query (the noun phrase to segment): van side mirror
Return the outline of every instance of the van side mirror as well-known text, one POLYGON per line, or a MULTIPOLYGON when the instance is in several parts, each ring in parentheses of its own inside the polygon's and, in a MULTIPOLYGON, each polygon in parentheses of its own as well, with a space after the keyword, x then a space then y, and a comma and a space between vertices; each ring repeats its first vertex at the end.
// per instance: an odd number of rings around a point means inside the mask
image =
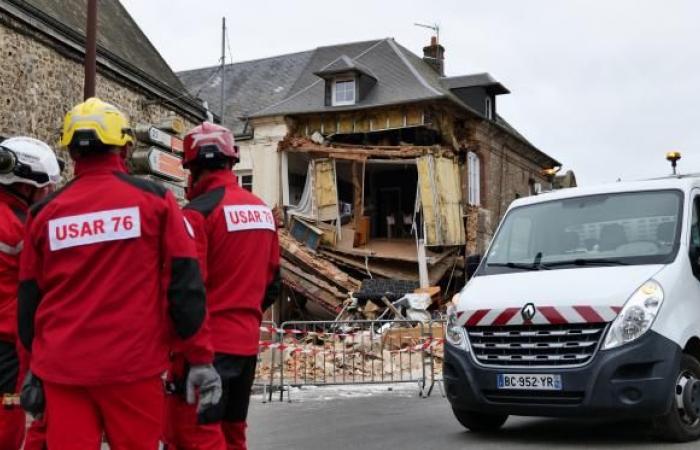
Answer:
POLYGON ((689 253, 691 268, 694 275, 700 281, 700 246, 695 245, 691 244, 689 253))
POLYGON ((478 268, 484 256, 478 253, 477 255, 473 255, 467 256, 466 261, 466 270, 468 278, 472 277, 478 268))

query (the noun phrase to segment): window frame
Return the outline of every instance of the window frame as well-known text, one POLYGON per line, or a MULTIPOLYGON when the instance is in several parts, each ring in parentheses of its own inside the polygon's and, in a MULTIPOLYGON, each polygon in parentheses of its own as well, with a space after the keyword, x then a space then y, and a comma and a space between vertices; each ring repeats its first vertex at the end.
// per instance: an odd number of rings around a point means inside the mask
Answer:
POLYGON ((254 185, 254 179, 253 175, 252 170, 242 170, 236 172, 237 179, 238 181, 238 185, 243 189, 247 190, 252 193, 254 185), (244 177, 250 177, 250 181, 249 185, 250 189, 245 188, 249 184, 244 182, 244 177))
POLYGON ((357 85, 355 77, 341 77, 332 79, 332 85, 331 106, 340 106, 355 105, 357 101, 357 85), (339 83, 349 83, 353 86, 352 93, 352 100, 337 101, 337 89, 339 83))
POLYGON ((493 113, 493 101, 491 97, 487 96, 485 99, 485 114, 486 118, 491 119, 493 119, 494 114, 493 113))
POLYGON ((468 181, 467 185, 468 191, 468 205, 477 207, 481 206, 481 160, 479 156, 476 152, 470 151, 467 154, 467 163, 468 181))

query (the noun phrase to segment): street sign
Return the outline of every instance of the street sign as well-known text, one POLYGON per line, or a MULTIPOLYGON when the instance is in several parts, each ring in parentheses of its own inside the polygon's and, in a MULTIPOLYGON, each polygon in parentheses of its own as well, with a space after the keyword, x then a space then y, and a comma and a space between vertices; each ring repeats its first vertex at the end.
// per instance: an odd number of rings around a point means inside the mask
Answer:
POLYGON ((136 133, 137 139, 143 142, 152 144, 175 152, 182 153, 183 151, 183 141, 179 138, 157 128, 150 126, 144 127, 136 127, 136 133))
POLYGON ((182 167, 182 161, 180 157, 157 147, 151 147, 137 149, 131 156, 131 163, 138 173, 146 173, 155 175, 179 182, 184 182, 187 177, 187 173, 182 167))
POLYGON ((177 156, 154 147, 149 150, 148 159, 151 172, 173 180, 183 182, 186 178, 186 173, 182 167, 182 162, 181 158, 177 156))

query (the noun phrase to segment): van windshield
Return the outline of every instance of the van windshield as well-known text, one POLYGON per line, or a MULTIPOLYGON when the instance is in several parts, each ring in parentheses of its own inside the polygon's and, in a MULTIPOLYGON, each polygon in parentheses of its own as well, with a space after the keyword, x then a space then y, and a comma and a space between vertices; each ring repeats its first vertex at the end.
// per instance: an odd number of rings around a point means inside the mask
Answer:
POLYGON ((683 198, 682 192, 675 190, 606 194, 556 200, 514 208, 507 215, 491 247, 479 274, 491 274, 530 270, 540 270, 611 265, 662 264, 672 262, 678 251, 683 198))

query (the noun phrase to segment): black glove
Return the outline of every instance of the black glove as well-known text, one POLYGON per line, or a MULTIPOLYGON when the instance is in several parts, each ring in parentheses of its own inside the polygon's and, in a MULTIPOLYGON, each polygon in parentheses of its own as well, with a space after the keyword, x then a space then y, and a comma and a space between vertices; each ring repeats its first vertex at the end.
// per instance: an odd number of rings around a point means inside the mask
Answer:
POLYGON ((20 400, 20 404, 24 410, 35 418, 39 417, 44 413, 46 404, 44 391, 42 381, 29 370, 25 378, 21 389, 20 400))

